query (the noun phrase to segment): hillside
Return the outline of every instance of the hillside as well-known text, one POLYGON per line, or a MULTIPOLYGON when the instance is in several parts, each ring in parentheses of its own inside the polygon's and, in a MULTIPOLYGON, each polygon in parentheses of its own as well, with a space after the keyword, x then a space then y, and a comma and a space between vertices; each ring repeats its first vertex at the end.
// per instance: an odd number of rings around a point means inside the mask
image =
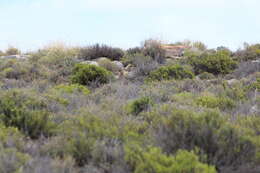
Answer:
POLYGON ((215 49, 209 49, 201 42, 179 43, 164 45, 155 40, 146 40, 142 46, 126 50, 98 44, 84 47, 69 47, 62 45, 51 45, 34 52, 21 53, 18 49, 12 47, 0 53, 0 173, 179 173, 259 173, 260 163, 260 44, 248 45, 236 51, 232 51, 222 46, 215 49))

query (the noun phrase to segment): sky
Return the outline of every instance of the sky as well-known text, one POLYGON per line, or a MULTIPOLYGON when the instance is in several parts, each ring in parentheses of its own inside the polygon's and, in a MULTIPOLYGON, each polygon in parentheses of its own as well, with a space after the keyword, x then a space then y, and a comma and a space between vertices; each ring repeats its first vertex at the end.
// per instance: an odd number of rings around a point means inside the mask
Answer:
POLYGON ((202 41, 210 48, 214 48, 220 46, 226 46, 234 50, 243 46, 244 41, 251 44, 260 42, 260 0, 0 0, 0 50, 4 50, 9 46, 13 46, 17 47, 23 51, 28 51, 35 50, 53 42, 63 42, 68 45, 79 46, 84 46, 96 43, 102 43, 126 49, 130 47, 139 46, 142 41, 149 38, 160 39, 167 43, 186 40, 197 41, 202 41))

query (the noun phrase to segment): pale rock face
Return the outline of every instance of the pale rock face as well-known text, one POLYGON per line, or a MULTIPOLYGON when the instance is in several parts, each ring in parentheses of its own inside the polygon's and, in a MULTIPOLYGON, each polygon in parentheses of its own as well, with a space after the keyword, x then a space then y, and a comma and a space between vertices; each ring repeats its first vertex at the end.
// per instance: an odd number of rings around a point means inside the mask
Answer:
POLYGON ((119 61, 113 61, 113 65, 114 63, 118 68, 118 69, 122 70, 124 67, 124 65, 119 61))

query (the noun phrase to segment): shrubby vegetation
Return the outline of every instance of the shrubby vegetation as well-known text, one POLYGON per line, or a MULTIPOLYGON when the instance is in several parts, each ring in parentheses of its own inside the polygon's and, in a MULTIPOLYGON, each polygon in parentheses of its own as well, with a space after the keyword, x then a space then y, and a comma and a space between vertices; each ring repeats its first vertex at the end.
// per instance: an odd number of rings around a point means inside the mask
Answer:
POLYGON ((136 148, 130 147, 127 150, 126 159, 130 164, 132 168, 134 173, 154 173, 152 172, 161 173, 174 173, 172 172, 179 173, 187 172, 198 173, 214 173, 216 172, 214 167, 213 166, 209 166, 206 164, 200 163, 198 157, 194 152, 190 152, 183 150, 179 150, 175 156, 168 156, 162 153, 163 152, 159 149, 161 148, 151 147, 146 150, 148 151, 144 151, 140 148, 136 148))
POLYGON ((143 111, 147 111, 153 104, 153 101, 148 97, 143 97, 141 98, 140 98, 130 103, 127 108, 129 113, 134 114, 132 115, 137 115, 143 111))
POLYGON ((77 64, 74 68, 72 74, 71 81, 78 84, 85 85, 89 86, 94 84, 95 85, 99 85, 104 84, 109 82, 109 81, 112 77, 112 73, 101 67, 95 66, 96 65, 81 64, 77 64))
POLYGON ((162 48, 161 43, 161 42, 157 40, 149 39, 150 40, 145 40, 143 47, 143 53, 144 55, 152 57, 153 59, 159 63, 163 63, 165 60, 165 55, 166 53, 164 49, 162 48))
POLYGON ((98 63, 99 65, 107 70, 115 73, 119 71, 120 70, 119 67, 110 60, 107 58, 100 58, 99 60, 98 58, 98 63))
POLYGON ((52 128, 52 124, 49 119, 50 115, 46 110, 46 104, 42 101, 32 97, 24 95, 25 94, 15 91, 10 91, 2 95, 1 94, 0 109, 0 121, 7 127, 15 127, 17 128, 32 138, 38 138, 42 135, 47 137, 47 136, 51 135, 52 128))
POLYGON ((211 73, 216 75, 221 74, 227 74, 233 71, 236 67, 236 63, 230 56, 226 51, 221 50, 213 53, 210 53, 206 52, 202 54, 199 56, 194 55, 190 57, 190 63, 194 68, 195 73, 198 74, 205 72, 211 73))
POLYGON ((18 48, 11 46, 6 50, 4 55, 16 55, 21 54, 21 52, 18 48))
POLYGON ((206 45, 200 42, 182 42, 173 44, 187 46, 184 55, 177 59, 165 59, 165 54, 160 41, 152 40, 147 40, 139 47, 131 48, 126 51, 108 46, 98 45, 83 47, 69 47, 62 44, 54 44, 34 52, 27 52, 28 59, 0 59, 0 172, 6 172, 33 173, 37 172, 74 173, 169 173, 245 173, 258 173, 260 168, 260 120, 259 115, 260 99, 259 95, 260 81, 258 49, 259 45, 247 45, 244 49, 234 52, 223 46, 209 50, 206 45), (118 60, 125 66, 120 68, 113 64, 112 60, 118 60), (97 60, 98 65, 90 65, 88 60, 97 60))
POLYGON ((250 45, 246 44, 245 43, 244 48, 245 49, 239 50, 236 52, 236 56, 239 61, 243 61, 254 60, 259 59, 260 55, 260 44, 256 44, 250 45))
POLYGON ((83 48, 80 49, 80 54, 81 58, 86 59, 84 60, 89 60, 98 58, 102 57, 106 57, 112 60, 120 60, 124 55, 124 51, 119 48, 115 48, 105 45, 95 44, 95 45, 83 48))
POLYGON ((194 76, 193 72, 189 69, 180 65, 176 64, 177 65, 165 66, 161 67, 156 70, 151 72, 149 75, 149 80, 155 81, 175 79, 178 80, 189 78, 191 78, 191 80, 194 76))

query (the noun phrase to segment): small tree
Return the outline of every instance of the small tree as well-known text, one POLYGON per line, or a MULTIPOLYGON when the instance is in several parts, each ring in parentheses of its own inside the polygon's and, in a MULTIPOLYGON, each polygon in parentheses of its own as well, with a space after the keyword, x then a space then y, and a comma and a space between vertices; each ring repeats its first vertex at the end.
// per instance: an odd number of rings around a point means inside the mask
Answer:
POLYGON ((11 46, 6 50, 5 54, 8 55, 16 55, 21 54, 21 52, 18 48, 11 46))

